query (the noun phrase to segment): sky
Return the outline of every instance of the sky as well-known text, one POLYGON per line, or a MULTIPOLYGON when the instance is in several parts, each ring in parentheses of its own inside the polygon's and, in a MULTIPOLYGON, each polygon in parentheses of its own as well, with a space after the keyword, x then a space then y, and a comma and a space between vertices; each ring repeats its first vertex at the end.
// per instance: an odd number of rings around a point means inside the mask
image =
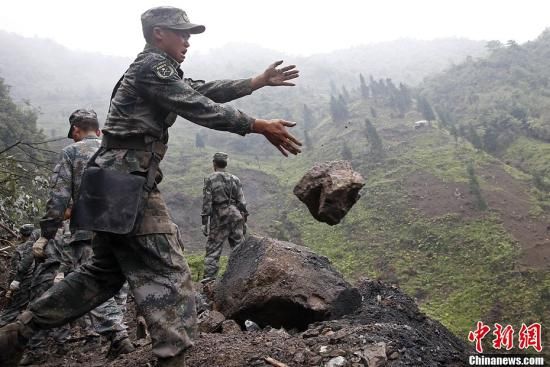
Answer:
POLYGON ((430 39, 456 37, 480 40, 515 40, 521 43, 536 38, 546 27, 550 27, 550 0, 499 1, 489 0, 341 0, 337 1, 311 0, 232 0, 228 1, 192 0, 180 1, 160 0, 0 0, 0 29, 31 37, 50 38, 69 48, 120 56, 133 56, 142 49, 144 43, 141 33, 140 14, 152 6, 169 5, 184 8, 192 23, 205 24, 205 34, 191 36, 191 51, 203 52, 230 43, 252 43, 293 55, 308 55, 403 38, 430 39))

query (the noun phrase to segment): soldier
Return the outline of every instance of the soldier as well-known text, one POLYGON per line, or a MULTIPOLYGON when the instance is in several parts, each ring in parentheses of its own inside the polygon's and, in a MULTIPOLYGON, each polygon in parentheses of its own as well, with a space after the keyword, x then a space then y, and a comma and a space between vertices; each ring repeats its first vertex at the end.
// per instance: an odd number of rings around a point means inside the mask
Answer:
POLYGON ((21 311, 25 309, 29 301, 31 283, 34 267, 34 258, 32 252, 32 244, 39 238, 40 232, 34 230, 34 225, 30 224, 26 224, 20 227, 19 232, 21 236, 21 242, 15 250, 11 258, 11 263, 10 272, 8 276, 9 282, 9 289, 6 295, 9 301, 9 304, 0 315, 0 326, 4 326, 8 323, 13 321, 21 311))
MULTIPOLYGON (((36 330, 62 325, 82 315, 114 295, 127 279, 138 310, 145 319, 152 339, 152 350, 160 366, 184 366, 185 350, 191 347, 196 330, 196 313, 190 273, 183 254, 183 247, 177 236, 177 230, 156 185, 163 177, 157 167, 165 152, 168 139, 168 129, 175 121, 177 115, 202 126, 243 135, 254 133, 262 134, 285 155, 299 153, 301 143, 285 129, 296 124, 287 121, 256 119, 224 103, 245 96, 264 86, 293 85, 287 81, 299 76, 293 65, 277 69, 282 62, 275 63, 256 78, 207 82, 184 78, 180 65, 185 59, 190 35, 204 32, 204 26, 191 23, 183 10, 171 7, 159 7, 147 10, 141 17, 146 46, 115 86, 105 127, 102 148, 90 161, 71 222, 97 232, 93 240, 94 256, 90 264, 85 264, 49 290, 18 317, 17 321, 0 329, 0 364, 9 365, 17 363, 26 341, 36 330)), ((60 214, 53 211, 41 221, 42 237, 51 238, 61 222, 60 214)))
MULTIPOLYGON (((69 271, 71 264, 71 260, 65 234, 68 229, 68 220, 65 226, 57 231, 55 238, 49 241, 44 248, 44 256, 35 260, 35 266, 30 287, 30 302, 37 299, 56 283, 60 281, 64 272, 69 271)), ((70 329, 68 325, 64 325, 57 328, 46 330, 38 330, 29 340, 27 349, 24 357, 21 361, 19 365, 24 366, 32 364, 40 364, 46 361, 48 357, 48 349, 47 341, 50 336, 54 340, 55 346, 54 355, 61 356, 66 353, 65 345, 70 333, 70 329)))
MULTIPOLYGON (((65 213, 70 205, 70 202, 78 197, 82 176, 88 160, 94 155, 101 146, 99 124, 95 111, 87 109, 78 109, 70 115, 68 137, 73 139, 74 143, 64 148, 62 152, 60 162, 55 169, 55 174, 52 180, 52 189, 47 206, 47 213, 45 218, 56 218, 61 212, 65 213)), ((85 349, 93 349, 100 346, 100 338, 98 334, 103 335, 110 341, 110 348, 107 354, 108 358, 113 359, 120 354, 128 353, 134 349, 128 338, 127 328, 123 321, 123 313, 114 298, 110 298, 86 315, 83 320, 86 335, 85 349)), ((66 240, 69 245, 69 254, 70 261, 57 276, 59 280, 83 264, 90 262, 93 256, 92 243, 93 233, 89 231, 78 230, 71 234, 68 227, 65 231, 66 240)), ((68 212, 64 217, 69 217, 68 212)))
POLYGON ((208 236, 204 266, 204 282, 215 279, 219 269, 219 261, 224 241, 228 240, 231 249, 239 245, 244 241, 245 225, 248 213, 241 183, 238 177, 225 171, 228 155, 222 152, 218 152, 213 155, 213 166, 214 172, 205 180, 203 192, 202 227, 204 235, 208 236))

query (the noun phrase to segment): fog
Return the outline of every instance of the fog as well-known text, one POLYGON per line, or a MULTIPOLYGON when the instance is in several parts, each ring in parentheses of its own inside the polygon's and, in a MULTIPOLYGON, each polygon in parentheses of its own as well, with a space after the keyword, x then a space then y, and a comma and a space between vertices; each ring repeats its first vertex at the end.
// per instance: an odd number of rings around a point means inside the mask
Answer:
POLYGON ((45 1, 35 0, 2 1, 0 5, 0 29, 24 35, 52 39, 72 49, 99 52, 110 55, 133 56, 144 46, 141 35, 140 14, 150 7, 161 5, 172 5, 185 8, 192 22, 206 25, 206 33, 191 37, 191 51, 202 52, 225 45, 230 42, 251 43, 294 55, 307 55, 402 38, 431 39, 449 37, 458 37, 479 40, 497 39, 503 41, 511 39, 521 42, 533 39, 550 24, 548 18, 550 2, 530 0, 518 1, 477 1, 473 0, 453 1, 422 0, 352 1, 257 1, 236 0, 230 1, 203 1, 196 0, 178 1, 135 0, 129 1, 97 0, 93 1, 71 0, 45 1))

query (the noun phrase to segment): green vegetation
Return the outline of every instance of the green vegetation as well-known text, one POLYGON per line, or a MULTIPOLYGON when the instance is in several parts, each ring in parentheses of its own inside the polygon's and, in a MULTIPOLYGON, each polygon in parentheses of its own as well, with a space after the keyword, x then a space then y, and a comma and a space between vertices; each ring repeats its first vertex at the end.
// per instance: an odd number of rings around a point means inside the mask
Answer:
MULTIPOLYGON (((465 55, 466 49, 475 57, 481 53, 477 44, 456 42, 462 46, 432 52, 428 44, 414 57, 395 58, 397 44, 345 51, 338 57, 313 57, 296 63, 309 72, 295 89, 261 91, 234 104, 252 115, 270 118, 296 118, 300 124, 292 131, 305 142, 301 156, 284 159, 259 136, 240 137, 201 128, 180 120, 170 130, 170 147, 161 167, 164 173, 161 189, 184 236, 188 260, 195 280, 202 277, 204 238, 200 231, 200 210, 203 178, 211 172, 211 156, 220 149, 230 154, 229 169, 243 180, 250 211, 250 232, 303 244, 329 257, 337 268, 351 281, 366 276, 397 284, 418 300, 421 308, 463 338, 478 320, 514 324, 535 321, 547 324, 550 304, 550 276, 547 271, 527 268, 520 264, 522 249, 504 224, 504 214, 495 210, 471 211, 470 206, 480 205, 487 193, 506 192, 506 183, 490 181, 484 174, 488 166, 509 174, 509 179, 524 188, 533 218, 543 218, 550 211, 550 150, 545 140, 547 97, 548 58, 544 57, 550 38, 546 32, 536 41, 528 44, 491 47, 489 58, 476 60, 471 58, 430 79, 417 90, 398 82, 418 81, 430 71, 442 70, 451 56, 465 55), (360 200, 340 224, 332 227, 315 221, 304 206, 292 194, 293 186, 315 162, 347 158, 368 181, 360 200), (440 208, 440 203, 427 200, 437 186, 450 187, 449 207, 440 208), (472 189, 474 199, 454 198, 452 187, 472 189), (413 123, 423 118, 436 123, 415 131, 413 123)), ((91 88, 76 91, 75 84, 54 85, 59 96, 72 95, 74 99, 54 98, 49 101, 43 87, 49 83, 38 83, 32 98, 47 106, 42 121, 65 127, 67 114, 81 105, 107 107, 106 99, 92 99, 96 94, 107 97, 124 64, 119 69, 111 68, 108 86, 80 80, 91 88)), ((210 55, 207 63, 199 57, 196 63, 205 74, 193 73, 193 64, 186 64, 186 73, 202 78, 229 77, 247 77, 279 57, 263 49, 263 57, 243 59, 244 65, 210 55)), ((9 75, 20 97, 30 90, 28 84, 14 75, 9 75)), ((47 81, 45 67, 34 79, 47 81)), ((15 51, 0 57, 14 56, 15 51)))

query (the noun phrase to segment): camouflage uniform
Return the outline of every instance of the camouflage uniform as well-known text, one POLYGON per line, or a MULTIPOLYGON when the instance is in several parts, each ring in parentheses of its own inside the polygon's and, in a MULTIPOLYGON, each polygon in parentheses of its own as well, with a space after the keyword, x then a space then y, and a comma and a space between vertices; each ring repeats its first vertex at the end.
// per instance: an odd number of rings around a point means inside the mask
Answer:
MULTIPOLYGON (((114 295, 127 279, 139 312, 145 318, 152 340, 153 354, 162 359, 178 355, 191 346, 196 329, 196 313, 190 272, 183 254, 183 246, 177 235, 177 229, 156 186, 149 195, 139 225, 132 234, 122 235, 106 232, 98 232, 93 239, 94 256, 91 263, 82 266, 48 291, 44 297, 30 305, 32 321, 27 321, 27 315, 20 320, 33 327, 47 328, 64 324, 82 315, 114 295)), ((230 106, 221 104, 251 93, 251 80, 203 82, 184 78, 178 63, 161 50, 148 44, 130 66, 115 88, 104 130, 103 146, 95 161, 99 167, 127 173, 146 173, 154 154, 145 148, 152 142, 168 143, 168 129, 179 115, 193 122, 206 127, 245 135, 251 131, 252 118, 230 106), (116 148, 113 139, 123 143, 131 140, 143 142, 143 148, 116 148)), ((141 15, 144 28, 164 22, 173 23, 180 20, 170 19, 175 13, 181 19, 183 11, 169 7, 152 9, 141 15)), ((43 235, 48 233, 47 224, 43 229, 43 235)), ((161 176, 158 170, 157 183, 161 176)))
POLYGON ((19 282, 19 289, 13 293, 12 298, 8 306, 4 309, 0 315, 0 327, 15 320, 18 314, 25 309, 29 301, 32 277, 35 265, 32 250, 33 243, 39 238, 40 230, 35 230, 24 242, 18 245, 14 253, 11 258, 10 272, 8 278, 10 282, 15 281, 19 282))
MULTIPOLYGON (((210 220, 210 225, 206 249, 204 272, 205 270, 204 279, 210 279, 215 278, 219 269, 219 260, 225 240, 228 240, 231 249, 241 244, 244 240, 244 231, 245 219, 248 214, 245 200, 241 183, 238 177, 231 174, 220 168, 216 168, 216 172, 212 173, 209 177, 205 179, 203 194, 203 205, 202 212, 203 224, 209 216, 210 220)), ((216 158, 225 160, 227 155, 223 158, 224 153, 216 153, 214 157, 214 162, 216 162, 216 158)))
MULTIPOLYGON (((54 239, 50 240, 45 248, 45 258, 42 260, 35 260, 37 264, 33 275, 30 290, 30 300, 32 302, 40 298, 54 283, 54 279, 57 273, 68 271, 71 265, 71 260, 68 247, 64 235, 64 229, 60 229, 54 239)), ((70 329, 68 325, 64 325, 57 328, 46 330, 38 330, 30 339, 28 343, 27 356, 20 364, 24 365, 37 362, 37 358, 45 358, 47 351, 47 343, 48 337, 52 338, 56 344, 58 353, 64 353, 64 344, 67 340, 70 333, 70 329)))
MULTIPOLYGON (((94 135, 90 135, 66 147, 62 151, 60 160, 54 170, 54 174, 52 178, 50 195, 46 208, 46 214, 41 222, 42 226, 47 225, 50 230, 57 226, 70 202, 78 197, 82 176, 88 161, 101 146, 101 140, 94 135)), ((86 331, 89 337, 95 336, 92 327, 98 333, 107 337, 111 342, 116 343, 128 337, 127 328, 123 321, 123 315, 114 298, 110 298, 93 310, 83 319, 86 331)), ((90 261, 93 255, 92 244, 93 233, 89 231, 78 230, 72 235, 68 229, 65 232, 66 240, 71 246, 67 253, 70 259, 68 266, 63 269, 63 274, 68 274, 81 265, 90 261)), ((96 113, 92 110, 79 109, 72 113, 69 119, 71 126, 68 135, 71 136, 74 125, 85 119, 97 119, 96 113)))

